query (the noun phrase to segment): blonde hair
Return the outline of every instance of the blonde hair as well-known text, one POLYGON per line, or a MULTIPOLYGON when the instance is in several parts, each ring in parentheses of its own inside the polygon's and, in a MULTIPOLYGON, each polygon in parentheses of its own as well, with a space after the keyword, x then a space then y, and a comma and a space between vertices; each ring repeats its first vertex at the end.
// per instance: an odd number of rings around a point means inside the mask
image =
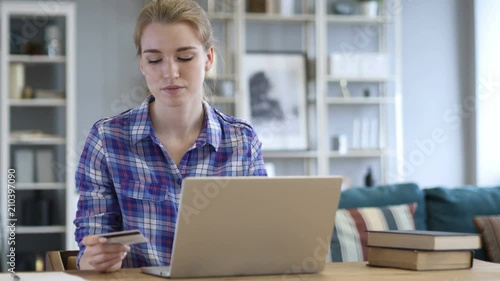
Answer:
POLYGON ((166 24, 181 23, 185 23, 191 26, 194 30, 198 38, 207 51, 212 46, 214 46, 213 32, 211 24, 204 10, 193 0, 153 0, 142 9, 137 17, 134 35, 134 41, 137 51, 137 56, 140 56, 142 51, 141 44, 141 39, 144 28, 151 23, 161 23, 166 24))

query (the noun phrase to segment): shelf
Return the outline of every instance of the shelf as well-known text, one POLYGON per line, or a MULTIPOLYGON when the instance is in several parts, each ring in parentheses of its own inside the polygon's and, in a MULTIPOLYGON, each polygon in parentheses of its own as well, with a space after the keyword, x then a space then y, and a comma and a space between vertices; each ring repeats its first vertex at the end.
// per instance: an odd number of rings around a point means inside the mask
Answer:
POLYGON ((290 22, 312 22, 316 19, 314 15, 303 14, 299 14, 288 16, 277 14, 254 13, 253 13, 247 13, 245 17, 247 21, 269 21, 290 22))
POLYGON ((371 77, 367 78, 353 77, 340 77, 340 78, 328 76, 327 79, 328 82, 339 82, 343 80, 350 82, 370 83, 375 83, 388 82, 392 81, 392 79, 387 77, 371 77))
POLYGON ((36 55, 10 55, 8 58, 9 62, 14 63, 65 63, 66 61, 66 57, 64 56, 58 56, 36 55))
POLYGON ((290 159, 297 158, 316 158, 317 156, 317 152, 315 151, 263 151, 263 155, 264 159, 273 158, 286 158, 290 159))
POLYGON ((325 20, 329 23, 337 23, 354 24, 363 23, 382 24, 387 23, 390 21, 385 17, 379 16, 375 17, 371 17, 358 15, 328 15, 325 20))
POLYGON ((10 99, 9 102, 10 106, 17 107, 52 107, 50 106, 57 107, 66 106, 66 99, 10 99))
POLYGON ((352 150, 350 151, 349 151, 345 154, 340 154, 339 152, 331 151, 329 153, 329 157, 332 158, 374 158, 381 157, 386 153, 382 150, 352 150))
POLYGON ((66 142, 64 138, 56 137, 52 138, 43 138, 23 139, 16 139, 11 138, 10 140, 10 144, 13 145, 64 145, 66 142))
POLYGON ((65 183, 53 182, 55 183, 16 183, 15 185, 17 190, 64 190, 66 186, 65 183))
POLYGON ((17 226, 16 229, 16 234, 39 234, 58 233, 62 233, 66 232, 66 227, 62 225, 59 225, 55 226, 17 226))
POLYGON ((370 98, 358 97, 345 98, 339 97, 330 97, 326 99, 326 103, 328 104, 345 105, 373 105, 386 104, 394 102, 394 99, 385 97, 374 97, 370 98))

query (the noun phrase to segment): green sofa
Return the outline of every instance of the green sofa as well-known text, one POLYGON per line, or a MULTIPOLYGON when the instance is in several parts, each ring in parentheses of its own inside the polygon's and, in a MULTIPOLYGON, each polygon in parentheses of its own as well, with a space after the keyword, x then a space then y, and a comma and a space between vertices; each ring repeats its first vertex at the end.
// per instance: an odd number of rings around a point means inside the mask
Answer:
MULTIPOLYGON (((379 186, 368 188, 353 188, 343 191, 340 199, 339 208, 346 209, 369 207, 380 207, 412 203, 416 202, 417 206, 414 217, 416 229, 422 230, 445 231, 471 233, 478 233, 473 221, 474 216, 500 215, 500 187, 493 187, 483 188, 468 186, 454 188, 438 187, 421 189, 417 184, 411 183, 405 184, 400 184, 379 186)), ((475 252, 475 258, 483 260, 487 260, 487 255, 484 249, 475 252)), ((331 258, 335 261, 334 257, 331 258)))

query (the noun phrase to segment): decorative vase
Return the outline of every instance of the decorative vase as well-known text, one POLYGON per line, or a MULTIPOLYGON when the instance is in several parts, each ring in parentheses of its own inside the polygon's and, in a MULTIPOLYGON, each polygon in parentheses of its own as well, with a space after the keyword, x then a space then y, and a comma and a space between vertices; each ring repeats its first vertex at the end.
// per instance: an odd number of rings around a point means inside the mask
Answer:
POLYGON ((361 15, 367 16, 370 17, 376 17, 378 14, 378 2, 376 1, 366 1, 360 3, 360 11, 361 15))

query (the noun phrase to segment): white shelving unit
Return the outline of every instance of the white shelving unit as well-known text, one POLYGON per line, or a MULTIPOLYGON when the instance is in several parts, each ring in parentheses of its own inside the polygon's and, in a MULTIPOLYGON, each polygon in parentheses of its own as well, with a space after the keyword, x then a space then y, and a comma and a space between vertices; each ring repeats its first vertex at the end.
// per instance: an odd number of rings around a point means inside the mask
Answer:
MULTIPOLYGON (((401 39, 400 14, 389 14, 390 8, 401 5, 400 0, 388 0, 383 2, 379 15, 375 17, 360 15, 334 15, 329 13, 333 0, 292 0, 295 4, 295 13, 283 15, 279 13, 247 13, 248 0, 221 1, 215 0, 197 0, 204 7, 213 7, 215 2, 222 6, 216 11, 208 9, 208 14, 215 26, 216 36, 224 50, 220 51, 225 61, 224 71, 219 71, 217 79, 233 82, 234 97, 216 97, 216 102, 222 109, 230 107, 233 111, 226 112, 244 118, 248 118, 250 99, 244 75, 244 58, 248 51, 290 52, 291 46, 279 46, 278 42, 255 42, 255 33, 264 33, 269 36, 259 36, 270 40, 274 38, 299 37, 301 41, 294 45, 298 51, 306 54, 309 70, 307 82, 308 149, 304 151, 264 151, 263 155, 267 163, 273 162, 276 166, 277 175, 297 174, 312 175, 323 175, 340 174, 348 177, 360 179, 368 166, 375 165, 374 175, 378 183, 385 183, 395 179, 388 176, 400 174, 402 167, 401 82, 401 39), (366 76, 352 75, 339 77, 331 75, 328 69, 328 58, 330 53, 343 50, 337 46, 344 41, 349 42, 356 33, 364 28, 377 33, 372 40, 372 49, 361 46, 355 52, 361 54, 365 52, 387 54, 389 65, 389 75, 377 76, 366 76), (331 139, 334 135, 345 134, 351 139, 352 135, 343 123, 352 123, 352 117, 345 116, 335 119, 331 114, 350 115, 370 113, 377 121, 377 147, 349 149, 346 153, 331 150, 331 139), (358 89, 369 86, 374 94, 367 97, 360 94, 344 97, 340 92, 340 83, 346 83, 348 88, 358 89), (351 165, 346 169, 337 169, 342 167, 351 165), (337 37, 336 30, 342 31, 337 37)), ((353 181, 353 185, 362 185, 358 182, 353 181)))
POLYGON ((31 64, 48 63, 65 63, 66 61, 66 57, 64 56, 59 56, 37 55, 9 55, 8 57, 8 61, 12 63, 18 62, 21 63, 31 64))
MULTIPOLYGON (((22 173, 28 172, 17 169, 16 156, 17 150, 32 151, 36 155, 35 150, 52 151, 52 163, 43 163, 52 169, 53 182, 39 182, 40 175, 33 176, 31 181, 15 182, 16 207, 16 261, 20 266, 24 258, 33 258, 35 250, 42 257, 47 250, 62 249, 75 249, 73 220, 76 209, 77 196, 74 184, 76 139, 76 80, 75 68, 76 56, 76 7, 74 2, 58 1, 33 2, 21 1, 17 2, 3 1, 0 5, 1 32, 0 63, 1 77, 0 81, 1 89, 0 102, 1 106, 0 149, 0 178, 7 179, 8 169, 16 169, 16 179, 22 173), (11 75, 10 68, 12 64, 23 65, 23 86, 30 86, 35 94, 35 98, 13 98, 10 92, 11 75), (41 225, 25 224, 24 213, 37 207, 27 202, 38 202, 43 198, 49 205, 49 224, 41 225), (61 53, 47 55, 44 42, 47 26, 55 26, 60 35, 61 53), (64 98, 36 98, 37 89, 64 92, 64 98), (24 249, 26 241, 37 241, 36 248, 24 249), (44 132, 23 135, 19 131, 44 132), (26 45, 31 45, 32 51, 27 51, 26 45), (29 24, 30 32, 25 31, 29 24), (38 50, 32 50, 36 44, 38 50)), ((0 197, 1 223, 4 227, 10 219, 7 214, 7 181, 2 179, 0 197)), ((4 259, 7 255, 6 240, 9 234, 7 228, 1 227, 0 243, 2 266, 2 270, 6 270, 4 259)), ((35 175, 38 167, 35 160, 32 166, 35 175)))
POLYGON ((328 160, 323 159, 328 169, 328 174, 340 174, 350 177, 349 182, 353 181, 355 186, 363 185, 361 179, 368 167, 376 166, 374 176, 379 184, 397 180, 391 176, 399 174, 402 163, 402 129, 400 121, 401 115, 400 39, 400 14, 392 15, 388 7, 397 7, 401 5, 400 0, 384 1, 379 10, 379 16, 373 17, 358 15, 327 15, 328 6, 334 1, 318 1, 319 9, 324 16, 325 22, 318 36, 325 39, 321 53, 324 60, 320 60, 319 74, 317 78, 325 87, 320 95, 325 97, 319 120, 327 119, 330 124, 325 124, 324 130, 329 138, 335 135, 346 135, 351 143, 354 137, 355 125, 347 126, 342 122, 353 124, 354 118, 358 119, 375 120, 376 127, 377 143, 375 147, 371 144, 360 148, 358 143, 356 147, 350 147, 348 153, 340 153, 332 150, 329 141, 323 143, 322 151, 327 151, 328 160), (327 66, 327 58, 330 53, 334 53, 347 56, 352 54, 361 55, 366 53, 387 55, 388 75, 371 75, 333 76, 327 66), (358 96, 344 96, 343 89, 350 89, 354 88, 358 90, 358 96), (362 44, 345 35, 350 31, 353 36, 365 36, 362 44), (362 88, 370 88, 372 94, 367 98, 359 93, 362 88), (337 114, 345 114, 350 112, 352 117, 344 119, 338 118, 337 114), (349 168, 343 168, 342 165, 349 165, 349 168), (350 175, 349 171, 356 171, 350 175))

